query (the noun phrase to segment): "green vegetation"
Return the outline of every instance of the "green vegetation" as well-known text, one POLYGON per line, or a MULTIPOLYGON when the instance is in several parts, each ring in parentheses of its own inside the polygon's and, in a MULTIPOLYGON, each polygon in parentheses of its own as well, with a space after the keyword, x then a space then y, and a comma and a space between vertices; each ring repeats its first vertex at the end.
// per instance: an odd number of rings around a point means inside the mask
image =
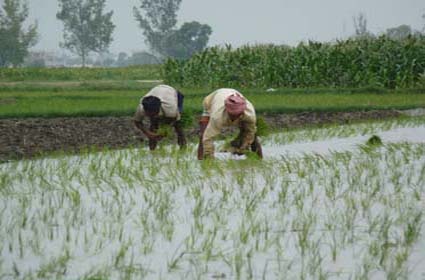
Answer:
POLYGON ((29 52, 29 48, 36 44, 38 35, 37 30, 37 23, 28 24, 27 20, 29 13, 28 3, 26 1, 16 0, 6 0, 0 2, 0 67, 17 66, 22 63, 29 52))
POLYGON ((113 10, 108 12, 104 11, 105 7, 105 0, 83 2, 78 0, 59 0, 59 11, 56 15, 57 19, 62 21, 63 27, 63 41, 62 46, 73 53, 78 55, 81 59, 83 67, 86 65, 86 60, 90 53, 93 52, 101 53, 107 51, 110 44, 113 40, 112 34, 115 28, 115 26, 112 21, 113 10))
POLYGON ((196 21, 184 22, 179 29, 176 27, 177 23, 177 13, 180 8, 182 0, 170 0, 166 1, 148 0, 140 0, 140 7, 134 7, 133 12, 140 28, 142 29, 145 40, 151 50, 161 59, 169 57, 180 59, 186 59, 190 57, 195 53, 204 49, 207 44, 212 31, 211 27, 206 24, 202 24, 196 21))
MULTIPOLYGON (((138 85, 137 89, 89 90, 72 89, 66 90, 57 90, 57 88, 42 90, 22 91, 16 90, 0 92, 0 118, 17 117, 47 117, 70 116, 128 116, 133 114, 142 96, 150 89, 150 85, 138 85)), ((254 105, 258 113, 289 113, 305 111, 348 111, 382 109, 404 109, 425 107, 425 93, 414 93, 388 92, 384 94, 372 93, 341 94, 333 92, 327 93, 326 89, 313 94, 300 92, 290 93, 286 90, 278 91, 269 93, 263 90, 247 90, 245 95, 254 105)), ((202 100, 212 90, 188 89, 181 89, 185 96, 185 111, 190 114, 200 113, 202 109, 202 100)))
POLYGON ((367 86, 391 88, 406 87, 412 87, 418 84, 421 76, 425 73, 425 36, 408 36, 402 40, 396 40, 383 36, 376 38, 350 39, 333 43, 323 43, 315 42, 303 43, 295 47, 268 45, 246 46, 233 50, 230 45, 225 48, 215 47, 207 49, 186 61, 170 59, 164 64, 164 79, 167 83, 198 87, 300 87, 363 87, 367 86))
MULTIPOLYGON (((15 161, 0 165, 0 239, 5 258, 0 264, 0 278, 51 279, 203 279, 207 278, 230 279, 274 279, 278 275, 285 279, 396 279, 421 278, 424 251, 420 250, 424 240, 423 200, 425 193, 425 145, 421 143, 388 143, 383 140, 383 145, 376 148, 354 147, 344 151, 323 154, 309 153, 257 160, 221 160, 201 162, 194 160, 195 146, 191 143, 185 151, 161 145, 154 153, 144 148, 84 153, 71 157, 60 155, 33 160, 15 161)), ((391 128, 424 127, 424 118, 410 121, 349 125, 330 128, 284 132, 263 137, 264 143, 271 148, 294 141, 308 143, 317 138, 321 139, 379 133, 391 128)))
POLYGON ((0 82, 26 81, 82 81, 105 80, 122 80, 126 81, 131 80, 155 80, 161 78, 160 69, 160 65, 144 65, 142 66, 136 66, 117 68, 0 68, 0 82))
POLYGON ((161 81, 155 80, 85 80, 83 81, 33 81, 11 82, 0 82, 1 87, 0 92, 33 92, 37 91, 52 92, 68 92, 73 91, 77 92, 94 91, 109 91, 114 90, 118 91, 123 90, 147 90, 157 85, 161 81))

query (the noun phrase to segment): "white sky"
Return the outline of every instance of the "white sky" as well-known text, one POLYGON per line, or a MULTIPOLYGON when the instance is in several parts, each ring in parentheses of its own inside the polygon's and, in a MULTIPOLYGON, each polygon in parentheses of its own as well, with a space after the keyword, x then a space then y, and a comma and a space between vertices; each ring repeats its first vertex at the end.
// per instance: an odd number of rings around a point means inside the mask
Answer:
MULTIPOLYGON (((375 34, 383 32, 388 28, 406 24, 417 30, 421 30, 425 26, 425 21, 422 17, 425 12, 425 0, 420 0, 183 0, 178 15, 178 27, 184 22, 195 20, 210 25, 213 31, 208 46, 229 43, 236 47, 244 44, 269 43, 295 45, 301 41, 309 40, 328 41, 338 38, 345 38, 354 33, 353 17, 361 13, 365 14, 369 30, 375 34)), ((107 11, 114 10, 113 21, 116 26, 113 36, 114 40, 109 48, 111 52, 116 53, 123 51, 130 53, 137 50, 147 50, 142 33, 135 20, 132 11, 133 6, 140 6, 140 0, 107 0, 107 11)), ((62 23, 55 18, 58 8, 57 0, 28 0, 30 7, 30 21, 38 20, 40 39, 34 50, 59 50, 59 43, 62 39, 62 23)))

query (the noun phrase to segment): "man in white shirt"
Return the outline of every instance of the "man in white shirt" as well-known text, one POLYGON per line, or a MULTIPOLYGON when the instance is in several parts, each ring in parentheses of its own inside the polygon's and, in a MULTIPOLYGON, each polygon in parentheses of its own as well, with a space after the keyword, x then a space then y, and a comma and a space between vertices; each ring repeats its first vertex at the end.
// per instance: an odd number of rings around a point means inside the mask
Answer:
POLYGON ((177 90, 167 85, 160 85, 151 89, 141 100, 134 117, 134 125, 143 132, 149 140, 149 146, 150 150, 154 150, 156 148, 157 144, 164 136, 156 133, 161 122, 173 126, 177 135, 177 141, 180 148, 184 148, 186 145, 186 141, 181 120, 181 115, 183 107, 183 103, 184 95, 177 90), (148 130, 145 126, 144 119, 149 117, 150 125, 148 130))

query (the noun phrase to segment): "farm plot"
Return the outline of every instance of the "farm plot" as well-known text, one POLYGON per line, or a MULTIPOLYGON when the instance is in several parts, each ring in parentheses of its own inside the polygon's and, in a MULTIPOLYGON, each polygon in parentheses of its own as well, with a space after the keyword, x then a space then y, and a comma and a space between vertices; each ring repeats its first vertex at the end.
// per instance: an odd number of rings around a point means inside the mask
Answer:
POLYGON ((419 119, 283 132, 263 138, 265 157, 262 161, 253 159, 229 160, 226 154, 217 154, 220 160, 200 162, 195 160, 195 146, 183 152, 165 146, 153 153, 141 148, 7 163, 0 165, 0 279, 54 279, 217 279, 420 279, 425 273, 424 203, 425 199, 425 119, 419 119), (371 135, 379 135, 383 145, 364 145, 371 135))

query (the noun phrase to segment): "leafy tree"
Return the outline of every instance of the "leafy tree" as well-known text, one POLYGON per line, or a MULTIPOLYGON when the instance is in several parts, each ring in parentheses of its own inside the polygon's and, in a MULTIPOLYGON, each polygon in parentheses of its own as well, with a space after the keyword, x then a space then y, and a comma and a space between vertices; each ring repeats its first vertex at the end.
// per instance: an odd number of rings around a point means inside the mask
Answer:
POLYGON ((100 53, 94 60, 94 66, 108 67, 112 67, 115 63, 115 58, 113 54, 106 52, 104 53, 100 53))
POLYGON ((37 24, 35 23, 28 26, 25 31, 23 25, 28 16, 28 3, 20 0, 5 0, 0 11, 0 67, 10 66, 11 65, 16 66, 22 63, 28 54, 28 49, 37 43, 37 24))
POLYGON ((203 25, 198 22, 194 21, 189 23, 184 23, 181 28, 173 32, 165 38, 165 43, 164 47, 168 55, 175 58, 184 59, 188 59, 195 53, 203 50, 208 42, 210 34, 212 33, 211 27, 207 25, 203 25))
POLYGON ((125 66, 128 64, 126 64, 127 62, 126 61, 128 57, 127 53, 123 52, 120 52, 118 55, 118 57, 116 63, 117 66, 125 66))
POLYGON ((370 38, 374 37, 372 33, 368 31, 367 26, 367 21, 366 16, 362 13, 358 13, 360 14, 357 17, 353 17, 354 26, 355 30, 355 37, 358 38, 370 38))
POLYGON ((204 49, 212 32, 211 27, 197 22, 184 23, 180 29, 175 28, 177 21, 177 12, 180 6, 182 0, 141 0, 140 10, 136 7, 133 8, 134 15, 145 35, 145 40, 153 52, 162 58, 170 57, 181 58, 189 58, 193 53, 204 49))
POLYGON ((127 59, 126 63, 127 67, 129 65, 136 65, 153 64, 157 64, 161 62, 153 55, 147 52, 143 51, 139 52, 135 52, 127 59))
POLYGON ((143 30, 143 34, 147 43, 151 49, 161 55, 165 55, 163 44, 163 38, 167 36, 170 33, 177 22, 177 10, 178 10, 182 0, 141 0, 140 10, 135 7, 133 7, 134 16, 139 23, 140 28, 143 30))
POLYGON ((115 63, 115 66, 124 67, 134 65, 155 64, 159 64, 160 62, 157 57, 145 51, 138 51, 132 53, 131 56, 128 55, 124 52, 120 52, 117 59, 115 63))
POLYGON ((105 0, 59 0, 59 6, 60 10, 55 17, 63 22, 64 26, 64 35, 63 33, 64 42, 60 45, 81 57, 83 67, 85 66, 87 58, 90 52, 101 53, 107 51, 108 48, 113 39, 112 34, 115 27, 111 20, 114 11, 104 13, 105 5, 105 0))
POLYGON ((46 53, 44 52, 29 52, 25 59, 24 58, 23 65, 26 67, 45 67, 46 65, 45 57, 46 53))
POLYGON ((386 30, 386 34, 389 38, 397 40, 402 40, 408 37, 409 36, 414 34, 412 28, 408 25, 400 25, 400 26, 392 28, 390 28, 386 30))
MULTIPOLYGON (((423 33, 425 33, 425 23, 422 30, 423 33)), ((422 17, 425 21, 425 12, 422 16, 422 17)))

